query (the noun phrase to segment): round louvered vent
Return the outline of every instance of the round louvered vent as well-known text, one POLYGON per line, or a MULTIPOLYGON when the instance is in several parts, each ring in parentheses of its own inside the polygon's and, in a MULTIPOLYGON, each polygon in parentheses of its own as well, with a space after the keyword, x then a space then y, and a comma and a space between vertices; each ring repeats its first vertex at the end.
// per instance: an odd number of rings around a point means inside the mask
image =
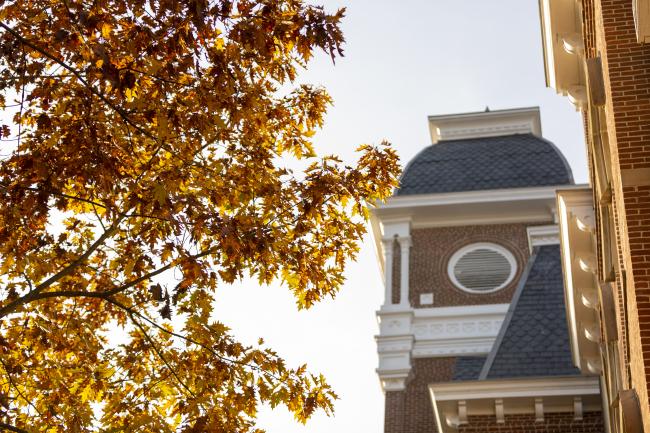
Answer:
POLYGON ((448 274, 453 283, 461 289, 473 293, 488 293, 501 289, 511 282, 516 272, 516 260, 510 251, 498 245, 489 243, 478 243, 465 246, 459 250, 451 257, 448 267, 448 274))

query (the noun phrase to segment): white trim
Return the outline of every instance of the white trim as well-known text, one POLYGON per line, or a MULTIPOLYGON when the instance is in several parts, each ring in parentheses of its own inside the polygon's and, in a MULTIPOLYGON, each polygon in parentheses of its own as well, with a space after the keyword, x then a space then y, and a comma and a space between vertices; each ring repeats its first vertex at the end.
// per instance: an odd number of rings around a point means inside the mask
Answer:
POLYGON ((457 204, 482 203, 509 202, 524 200, 555 199, 555 194, 558 189, 575 189, 584 188, 586 185, 556 185, 537 187, 484 190, 443 193, 394 196, 387 200, 385 204, 378 205, 374 212, 380 213, 385 210, 392 209, 415 208, 429 206, 439 206, 457 204))
MULTIPOLYGON (((524 223, 549 223, 553 221, 553 215, 547 208, 542 211, 538 211, 518 212, 512 215, 499 215, 484 213, 479 213, 472 215, 457 215, 446 218, 434 212, 428 217, 420 219, 412 224, 413 229, 444 227, 474 226, 481 225, 513 224, 524 223)), ((492 211, 495 211, 495 206, 491 205, 492 211)))
POLYGON ((393 257, 394 253, 393 249, 395 240, 394 238, 383 238, 381 242, 382 242, 382 248, 384 256, 384 261, 383 261, 386 265, 384 268, 384 273, 383 277, 385 296, 384 305, 392 305, 392 283, 393 261, 393 257))
POLYGON ((597 279, 593 273, 595 266, 595 237, 589 226, 589 222, 594 220, 593 199, 591 190, 587 187, 580 190, 558 191, 557 196, 563 273, 564 281, 566 311, 573 363, 584 373, 599 373, 598 369, 592 360, 600 358, 599 344, 592 340, 597 340, 600 328, 598 312, 592 308, 593 304, 593 293, 597 293, 596 283, 597 279))
POLYGON ((384 391, 398 390, 404 387, 411 368, 411 358, 449 356, 468 354, 486 354, 491 350, 510 304, 498 304, 411 309, 399 304, 382 306, 377 313, 379 320, 380 334, 376 336, 379 364, 377 371, 384 391))
POLYGON ((503 399, 499 398, 495 400, 495 410, 496 420, 498 424, 502 424, 505 423, 504 410, 503 399))
POLYGON ((578 396, 574 398, 574 420, 582 420, 583 418, 583 405, 582 398, 578 396))
POLYGON ((497 423, 504 422, 506 414, 534 414, 540 423, 544 411, 553 412, 571 413, 576 417, 586 410, 600 411, 603 407, 600 395, 601 391, 599 378, 592 376, 565 376, 561 377, 543 377, 527 379, 483 380, 451 382, 428 385, 429 393, 435 416, 438 431, 442 433, 453 433, 458 426, 458 402, 462 401, 466 402, 467 416, 470 423, 473 415, 487 415, 495 417, 497 423))
POLYGON ((443 307, 431 308, 423 308, 412 310, 416 318, 431 318, 454 317, 467 317, 500 314, 505 314, 509 307, 509 303, 503 303, 499 304, 468 305, 458 306, 443 307))
POLYGON ((504 288, 514 279, 517 271, 517 262, 511 251, 500 245, 494 243, 482 242, 466 245, 455 252, 448 261, 447 268, 447 274, 449 278, 456 287, 466 292, 474 294, 486 294, 495 292, 504 288), (510 271, 508 277, 499 285, 491 289, 485 290, 478 290, 465 287, 457 278, 455 274, 455 268, 459 261, 467 254, 478 249, 487 249, 501 254, 508 262, 510 266, 510 271))
POLYGON ((544 422, 544 405, 543 398, 539 397, 538 397, 534 399, 535 413, 535 422, 544 422))
POLYGON ((527 233, 529 248, 532 254, 533 247, 548 245, 555 245, 560 243, 559 232, 559 225, 544 225, 542 226, 531 226, 527 228, 527 233))
POLYGON ((434 384, 428 386, 436 401, 446 401, 507 398, 565 396, 592 395, 600 395, 600 389, 599 378, 594 376, 579 376, 575 377, 545 378, 540 379, 468 381, 434 384))
POLYGON ((399 304, 408 307, 410 306, 409 293, 409 282, 410 260, 410 250, 412 243, 410 235, 396 238, 399 244, 400 257, 400 289, 399 304))
POLYGON ((556 213, 555 209, 556 203, 555 193, 557 189, 566 190, 585 188, 589 185, 563 185, 523 188, 412 195, 391 197, 384 203, 377 202, 375 208, 371 209, 370 223, 380 268, 384 270, 384 260, 381 239, 390 235, 409 236, 412 228, 444 227, 474 225, 521 223, 553 223, 556 213))
POLYGON ((434 144, 442 140, 448 140, 474 138, 531 133, 541 137, 541 127, 539 107, 524 108, 488 111, 428 116, 431 139, 434 144))
POLYGON ((462 356, 487 355, 491 350, 495 340, 496 336, 486 336, 484 337, 477 337, 473 338, 469 337, 444 340, 432 340, 416 341, 411 355, 415 358, 446 357, 447 356, 462 356))

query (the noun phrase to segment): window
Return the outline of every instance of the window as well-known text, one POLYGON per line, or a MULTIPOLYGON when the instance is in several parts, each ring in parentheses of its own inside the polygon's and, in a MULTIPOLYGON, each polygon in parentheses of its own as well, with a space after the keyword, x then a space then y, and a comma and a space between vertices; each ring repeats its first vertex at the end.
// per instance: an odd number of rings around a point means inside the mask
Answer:
POLYGON ((454 285, 462 290, 472 293, 490 293, 502 289, 512 281, 516 273, 517 267, 516 260, 511 252, 501 246, 491 243, 476 243, 465 246, 453 254, 448 263, 448 275, 454 285))

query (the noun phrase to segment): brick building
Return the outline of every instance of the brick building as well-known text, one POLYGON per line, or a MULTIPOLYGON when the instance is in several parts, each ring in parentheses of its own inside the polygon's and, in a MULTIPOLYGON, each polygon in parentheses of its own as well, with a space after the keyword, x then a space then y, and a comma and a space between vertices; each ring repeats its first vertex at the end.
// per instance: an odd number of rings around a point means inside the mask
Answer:
POLYGON ((554 145, 542 137, 538 108, 528 108, 429 117, 432 145, 422 150, 406 167, 394 196, 374 211, 371 221, 385 281, 385 302, 379 310, 380 332, 377 338, 379 358, 378 374, 385 394, 385 433, 475 432, 604 432, 599 369, 576 368, 569 342, 572 332, 566 318, 564 281, 556 206, 556 191, 581 194, 587 186, 574 184, 568 163, 554 145))
POLYGON ((577 191, 560 192, 558 196, 568 315, 573 361, 581 370, 598 372, 604 385, 603 406, 609 432, 650 432, 649 386, 650 380, 650 43, 650 0, 539 0, 547 84, 569 99, 583 115, 590 173, 590 187, 577 191))

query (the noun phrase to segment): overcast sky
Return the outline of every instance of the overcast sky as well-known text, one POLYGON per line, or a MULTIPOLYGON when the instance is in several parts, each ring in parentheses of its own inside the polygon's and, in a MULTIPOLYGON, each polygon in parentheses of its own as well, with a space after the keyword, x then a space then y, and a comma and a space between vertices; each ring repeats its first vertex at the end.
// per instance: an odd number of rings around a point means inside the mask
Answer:
MULTIPOLYGON (((349 8, 344 24, 346 38, 345 57, 333 65, 326 56, 320 56, 301 77, 306 82, 325 85, 336 102, 330 110, 325 127, 315 138, 320 151, 339 154, 352 161, 354 147, 361 143, 377 143, 385 138, 393 143, 404 164, 429 142, 427 115, 498 109, 534 106, 541 107, 543 135, 555 143, 568 159, 577 182, 586 182, 585 146, 579 117, 568 100, 545 86, 537 0, 466 1, 448 0, 359 0, 339 1, 322 0, 329 10, 345 5, 349 8)), ((259 426, 275 433, 383 432, 383 398, 375 371, 377 359, 374 337, 378 332, 375 312, 383 301, 383 289, 375 253, 367 238, 357 261, 349 267, 346 286, 335 300, 324 302, 308 311, 297 312, 288 291, 280 287, 262 287, 247 282, 223 289, 218 295, 217 317, 233 328, 236 337, 252 343, 261 336, 292 364, 308 363, 312 371, 323 372, 340 396, 334 417, 317 416, 305 426, 296 424, 285 410, 264 410, 260 417, 259 426)))

